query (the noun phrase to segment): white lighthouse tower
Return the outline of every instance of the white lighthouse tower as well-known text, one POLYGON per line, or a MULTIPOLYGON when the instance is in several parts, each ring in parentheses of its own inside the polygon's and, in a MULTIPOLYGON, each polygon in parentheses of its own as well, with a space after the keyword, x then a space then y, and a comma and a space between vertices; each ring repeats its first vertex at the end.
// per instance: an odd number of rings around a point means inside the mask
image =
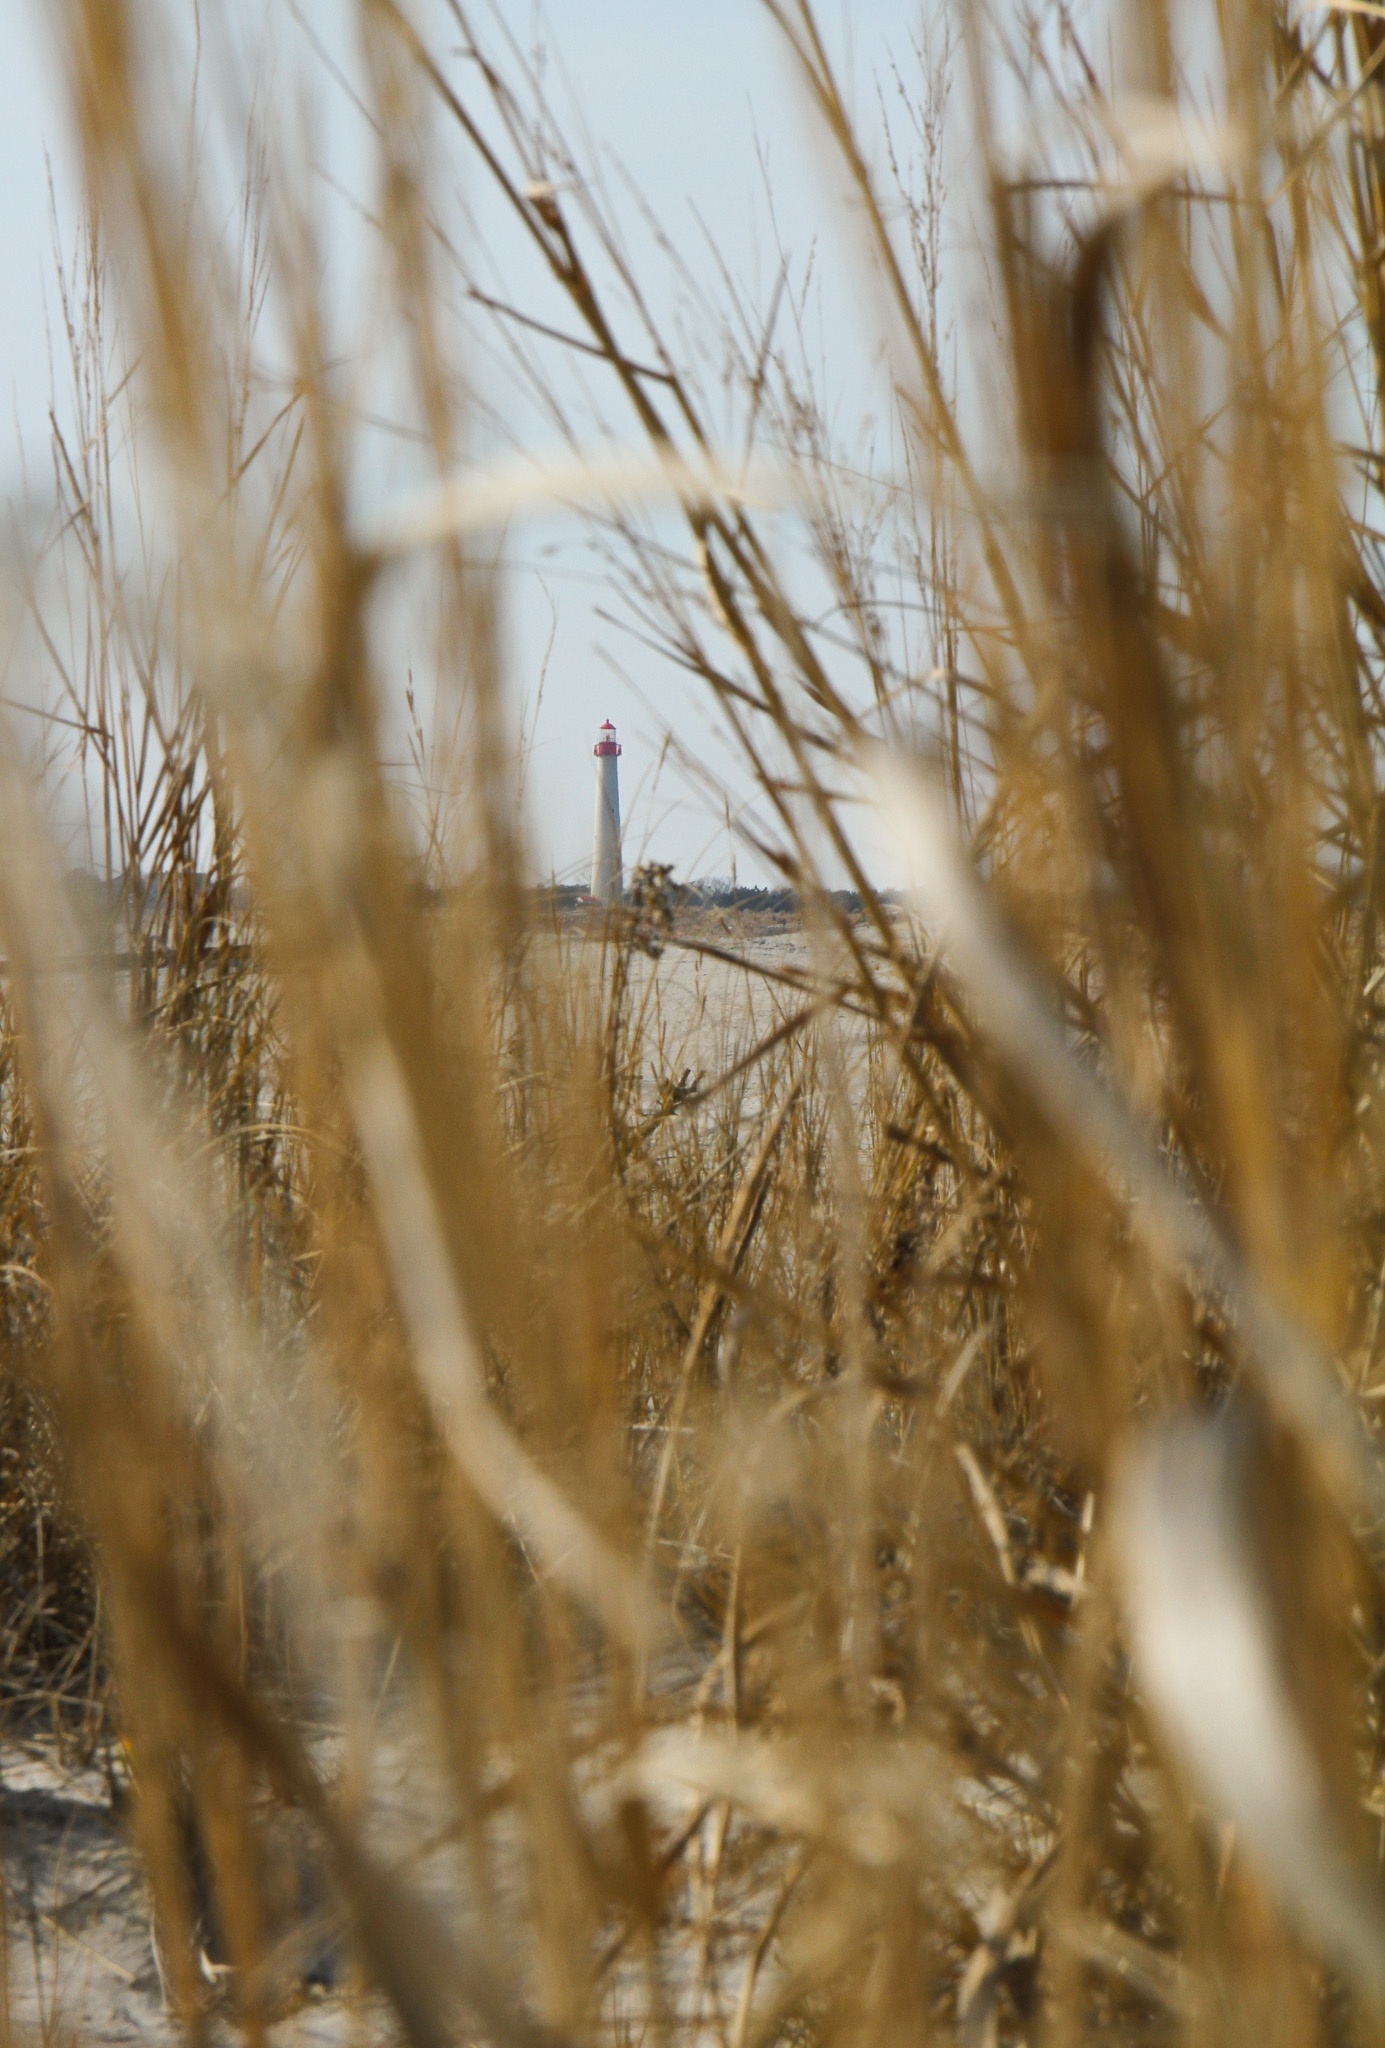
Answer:
POLYGON ((591 894, 596 901, 607 904, 618 901, 622 893, 622 874, 620 844, 620 812, 617 762, 622 750, 617 741, 615 727, 609 719, 603 723, 593 750, 597 765, 597 777, 591 894))

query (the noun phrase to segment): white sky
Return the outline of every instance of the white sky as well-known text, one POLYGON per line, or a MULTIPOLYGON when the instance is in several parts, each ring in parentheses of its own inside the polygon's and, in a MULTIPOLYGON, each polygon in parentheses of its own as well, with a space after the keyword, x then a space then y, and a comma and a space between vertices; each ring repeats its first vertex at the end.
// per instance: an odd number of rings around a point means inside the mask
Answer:
MULTIPOLYGON (((705 281, 713 275, 704 222, 727 269, 762 302, 775 262, 759 156, 769 159, 779 233, 800 260, 816 236, 830 252, 842 215, 783 55, 757 0, 550 0, 545 39, 610 167, 619 164, 705 281)), ((572 522, 556 521, 511 537, 506 639, 517 697, 531 701, 550 629, 554 640, 526 792, 534 866, 574 875, 589 854, 592 811, 591 739, 604 715, 621 729, 628 853, 672 860, 679 874, 726 873, 732 856, 705 796, 690 796, 676 771, 653 775, 666 732, 714 767, 725 758, 700 691, 597 616, 611 598, 597 586, 572 522)), ((0 0, 0 380, 0 493, 15 488, 21 449, 30 477, 47 478, 45 309, 53 297, 46 154, 53 163, 60 231, 70 240, 76 221, 76 188, 65 118, 43 24, 44 0, 0 0)), ((875 0, 847 8, 828 0, 822 11, 849 66, 858 104, 869 114, 877 80, 888 94, 891 53, 906 70, 923 10, 917 0, 875 0)), ((850 266, 826 261, 819 309, 828 393, 840 408, 862 407, 876 345, 872 307, 851 284, 850 266)), ((350 0, 312 0, 305 7, 327 42, 350 59, 350 0)), ((522 42, 533 37, 531 6, 522 0, 499 10, 522 42)), ((499 270, 524 256, 503 245, 507 230, 482 209, 482 231, 497 233, 499 270)), ((516 406, 513 431, 543 452, 544 429, 516 406)), ((351 151, 351 119, 344 113, 327 146, 351 151)), ((267 0, 267 15, 287 20, 287 0, 267 0)), ((767 880, 741 852, 740 874, 767 880)), ((622 208, 638 235, 635 207, 622 208)))

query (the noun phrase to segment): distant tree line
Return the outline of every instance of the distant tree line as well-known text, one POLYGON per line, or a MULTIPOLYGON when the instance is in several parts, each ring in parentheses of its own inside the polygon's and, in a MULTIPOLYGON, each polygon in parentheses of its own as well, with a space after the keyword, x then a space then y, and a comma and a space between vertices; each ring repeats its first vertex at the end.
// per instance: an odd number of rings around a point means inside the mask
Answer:
MULTIPOLYGON (((723 876, 682 883, 671 878, 662 880, 661 886, 671 907, 677 910, 711 909, 740 912, 797 914, 802 907, 798 892, 790 887, 767 887, 741 884, 723 876)), ((586 884, 542 884, 536 893, 542 902, 558 909, 574 907, 588 896, 586 884)), ((863 906, 858 891, 834 890, 825 893, 834 905, 848 913, 859 912, 863 906)), ((886 904, 901 901, 899 891, 884 891, 879 899, 886 904)))

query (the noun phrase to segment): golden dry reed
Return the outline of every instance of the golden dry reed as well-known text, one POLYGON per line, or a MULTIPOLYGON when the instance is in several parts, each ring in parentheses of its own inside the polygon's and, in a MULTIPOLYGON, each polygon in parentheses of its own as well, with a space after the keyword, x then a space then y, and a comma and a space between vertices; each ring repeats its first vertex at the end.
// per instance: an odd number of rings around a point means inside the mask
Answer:
POLYGON ((862 127, 808 0, 761 0, 806 113, 804 174, 847 193, 838 256, 877 330, 892 406, 879 462, 846 469, 809 377, 802 275, 664 317, 502 15, 356 0, 385 329, 430 480, 373 528, 352 520, 367 398, 331 356, 322 233, 287 137, 246 117, 244 208, 228 233, 172 80, 189 23, 170 0, 56 3, 93 224, 63 283, 54 532, 9 575, 12 641, 43 678, 40 746, 14 713, 0 773, 4 1676, 10 1724, 111 1762, 144 1864, 171 2009, 195 2037, 230 2024, 260 2042, 297 1995, 274 1849, 287 1828, 315 1867, 351 2027, 420 2044, 897 2048, 900 2042, 1365 2043, 1385 2034, 1385 1477, 1377 1426, 1385 1390, 1385 566, 1379 404, 1385 357, 1385 25, 1376 6, 1131 2, 1106 26, 1056 4, 944 18, 862 127), (796 894, 797 967, 647 869, 603 931, 528 888, 488 529, 544 495, 579 503, 637 626, 698 681, 758 797, 745 833, 796 894), (404 816, 381 736, 402 577, 457 691, 456 747, 409 701, 424 820, 404 816), (501 333, 569 453, 525 478, 479 459, 486 373, 461 303, 501 333), (507 302, 440 197, 459 174, 549 294, 507 302), (948 135, 984 194, 983 293, 948 279, 948 135), (55 793, 78 791, 100 880, 64 885, 55 793), (569 368, 605 409, 611 440, 585 440, 569 368), (687 1023, 696 963, 715 1000, 687 1023))

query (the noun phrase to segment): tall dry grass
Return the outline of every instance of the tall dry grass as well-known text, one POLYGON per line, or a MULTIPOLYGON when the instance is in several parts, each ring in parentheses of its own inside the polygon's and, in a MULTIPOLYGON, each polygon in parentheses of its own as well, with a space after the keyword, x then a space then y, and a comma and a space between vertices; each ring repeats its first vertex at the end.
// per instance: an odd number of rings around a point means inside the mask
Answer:
MULTIPOLYGON (((46 774, 84 792, 113 929, 86 937, 19 737, 0 784, 0 925, 4 941, 5 1671, 14 1714, 45 1714, 79 1748, 118 1728, 173 2001, 194 2032, 207 2026, 195 1949, 216 1913, 240 2026, 262 2039, 286 1980, 271 1886, 274 1812, 296 1808, 325 1868, 361 2011, 415 2042, 713 2038, 732 2048, 796 2041, 1376 2038, 1381 2028, 1381 1306, 1381 678, 1385 600, 1377 483, 1384 46, 1372 11, 1209 10, 1194 48, 1218 88, 1209 121, 1158 0, 1129 11, 1129 77, 1108 81, 1065 10, 967 25, 903 100, 913 154, 856 126, 807 0, 765 0, 830 162, 852 190, 853 261, 876 288, 894 403, 891 471, 850 485, 779 308, 714 307, 745 445, 733 464, 702 391, 517 49, 450 3, 423 25, 393 0, 358 7, 394 330, 440 488, 374 538, 348 516, 361 421, 328 355, 317 224, 268 143, 228 247, 168 107, 164 12, 128 0, 68 0, 61 18, 96 227, 65 303, 76 435, 56 445, 59 530, 22 596, 48 680, 46 774), (496 192, 567 306, 571 343, 648 447, 595 490, 594 530, 641 625, 702 681, 760 794, 759 847, 799 892, 806 965, 757 967, 752 934, 681 916, 653 870, 599 945, 525 891, 491 576, 475 566, 474 368, 448 306, 480 296, 519 353, 547 311, 499 301, 433 201, 453 154, 496 192), (422 838, 454 864, 439 902, 381 761, 390 581, 421 575, 473 741, 422 838), (965 73, 970 140, 985 160, 999 335, 987 447, 950 366, 941 192, 948 65, 965 73), (745 996, 688 1033, 671 973, 696 955, 743 979, 745 996), (910 914, 882 900, 859 848, 861 792, 917 891, 910 914), (159 541, 131 567, 119 467, 134 450, 159 541), (1000 148, 1017 91, 1042 112, 1049 156, 1000 148), (757 453, 772 457, 794 536, 739 486, 757 453)), ((555 357, 532 357, 559 428, 579 439, 555 357)))

